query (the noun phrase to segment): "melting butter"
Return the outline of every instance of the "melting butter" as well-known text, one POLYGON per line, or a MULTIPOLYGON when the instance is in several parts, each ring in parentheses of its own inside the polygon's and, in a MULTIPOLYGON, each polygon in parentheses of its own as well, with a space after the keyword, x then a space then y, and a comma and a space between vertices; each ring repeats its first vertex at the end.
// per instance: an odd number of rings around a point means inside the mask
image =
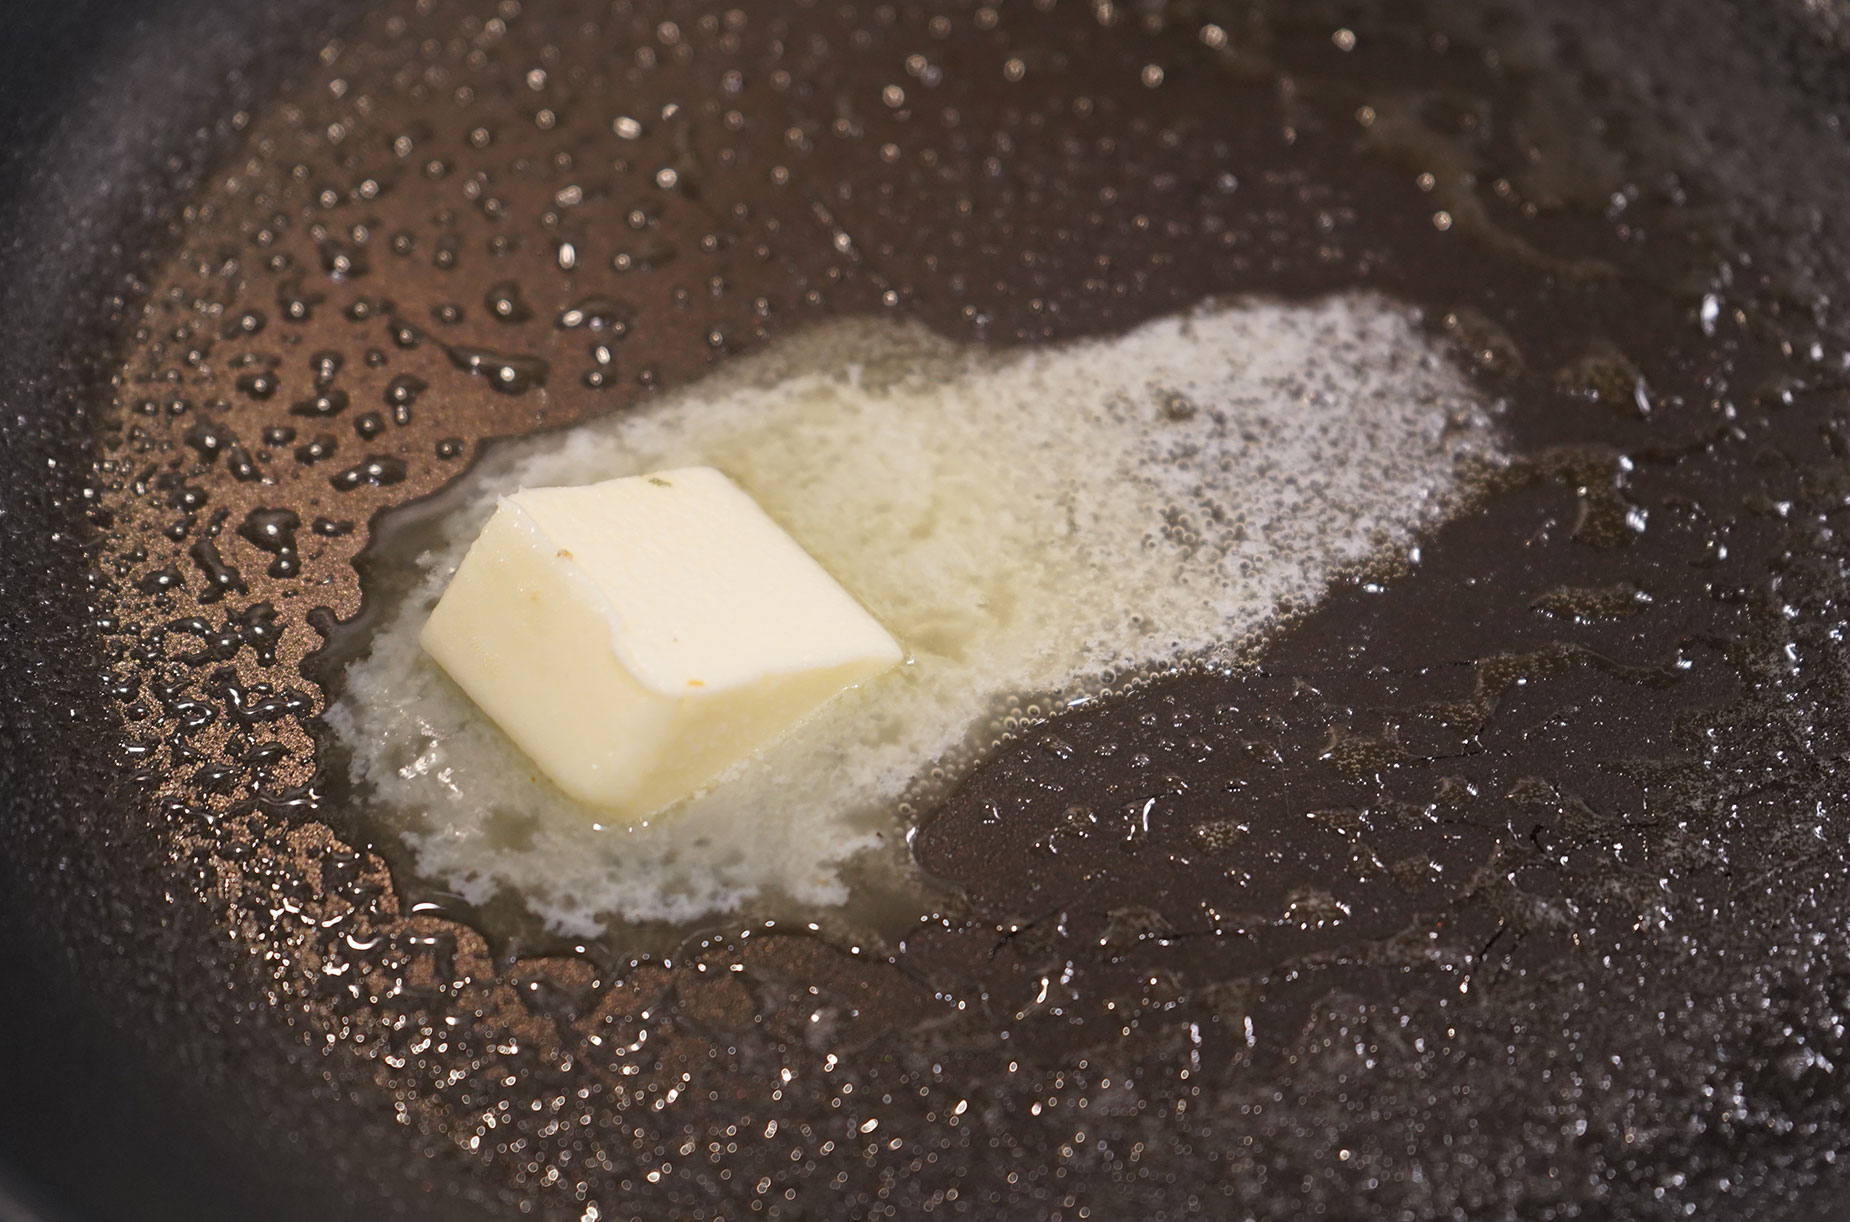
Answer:
POLYGON ((1399 553, 1462 500, 1469 470, 1498 460, 1491 415, 1404 308, 1370 296, 1308 304, 1218 303, 1159 319, 1115 337, 1006 353, 956 345, 909 326, 867 321, 836 324, 741 360, 669 399, 565 432, 503 445, 472 470, 441 545, 413 558, 421 574, 353 665, 328 720, 350 751, 354 775, 414 849, 418 868, 477 904, 510 891, 558 933, 589 937, 615 921, 690 923, 721 913, 800 916, 847 903, 853 878, 903 879, 906 809, 931 800, 1016 722, 1157 672, 1188 666, 1232 666, 1272 626, 1315 603, 1333 580, 1399 553), (911 661, 853 690, 694 799, 635 829, 606 822, 550 785, 417 647, 418 630, 467 548, 504 494, 701 464, 728 473, 898 639, 911 661))
POLYGON ((502 499, 487 526, 473 542, 419 636, 423 648, 561 791, 617 820, 643 818, 682 800, 798 723, 829 698, 899 663, 903 654, 888 633, 721 471, 694 467, 559 488, 527 489, 502 499))

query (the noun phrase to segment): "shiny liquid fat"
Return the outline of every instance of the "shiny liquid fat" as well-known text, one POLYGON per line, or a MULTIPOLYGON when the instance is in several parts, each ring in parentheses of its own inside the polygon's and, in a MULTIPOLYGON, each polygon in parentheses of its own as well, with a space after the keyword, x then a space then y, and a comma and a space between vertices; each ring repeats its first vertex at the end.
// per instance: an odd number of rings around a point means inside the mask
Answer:
POLYGON ((381 557, 401 590, 326 716, 349 753, 352 779, 412 847, 419 871, 475 904, 514 894, 555 933, 590 937, 614 921, 683 924, 728 912, 810 919, 833 909, 874 928, 914 887, 902 841, 909 819, 1014 728, 1150 676, 1185 667, 1231 667, 1268 628, 1314 604, 1333 580, 1390 561, 1464 498, 1471 471, 1498 460, 1491 415, 1403 306, 1357 295, 1308 304, 1212 303, 1157 319, 1119 336, 1009 354, 956 345, 916 328, 875 321, 838 322, 741 360, 668 400, 572 429, 501 446, 465 477, 432 547, 381 557), (633 830, 559 793, 418 648, 417 631, 499 496, 522 487, 577 484, 696 463, 725 470, 892 631, 908 655, 906 665, 838 698, 789 735, 700 794, 633 830))

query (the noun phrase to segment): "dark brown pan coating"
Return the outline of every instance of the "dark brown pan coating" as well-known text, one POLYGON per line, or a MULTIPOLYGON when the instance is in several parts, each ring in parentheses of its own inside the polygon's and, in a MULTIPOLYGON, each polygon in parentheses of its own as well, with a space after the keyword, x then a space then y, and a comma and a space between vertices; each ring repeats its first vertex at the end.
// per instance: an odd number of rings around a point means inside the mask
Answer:
MULTIPOLYGON (((1835 218, 1814 207, 1843 172, 1826 102, 1797 117, 1748 92, 1717 118, 1704 74, 1742 89, 1758 15, 1728 38, 1637 15, 1618 35, 1659 49, 1657 72, 1560 22, 1297 6, 1005 5, 578 6, 429 2, 366 14, 239 129, 130 303, 120 377, 95 429, 93 599, 120 742, 71 744, 134 771, 77 844, 72 880, 124 877, 123 958, 176 944, 199 967, 132 1000, 206 1033, 180 1053, 233 1110, 294 1098, 305 1150, 363 1136, 341 1163, 351 1201, 433 1192, 437 1216, 521 1203, 539 1217, 912 1217, 1551 1216, 1810 1215, 1837 1181, 1850 987, 1843 708, 1844 420, 1835 218), (484 937, 353 815, 317 730, 329 638, 352 647, 372 515, 440 489, 489 440, 639 406, 727 358, 829 317, 883 313, 1000 346, 1108 333, 1214 294, 1301 298, 1362 288, 1416 303, 1505 415, 1516 464, 1400 571, 1345 584, 1239 674, 1172 680, 1023 734, 920 821, 913 851, 946 900, 889 949, 717 924, 668 960, 484 937), (148 934, 153 893, 176 933, 148 934)), ((15 831, 25 883, 69 895, 43 838, 15 831)), ((59 700, 48 690, 5 726, 39 760, 59 700)))

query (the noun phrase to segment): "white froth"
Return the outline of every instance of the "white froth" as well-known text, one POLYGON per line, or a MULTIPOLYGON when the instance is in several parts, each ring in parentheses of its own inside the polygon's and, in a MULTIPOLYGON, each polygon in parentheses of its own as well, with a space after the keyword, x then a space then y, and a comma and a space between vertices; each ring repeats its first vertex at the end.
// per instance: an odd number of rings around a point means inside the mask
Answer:
POLYGON ((419 868, 477 903, 508 887, 558 932, 588 936, 610 920, 683 922, 725 911, 821 908, 845 902, 850 859, 903 833, 899 804, 911 789, 956 770, 999 733, 1010 705, 1050 710, 1133 676, 1185 664, 1228 665, 1270 624, 1315 602, 1335 576, 1400 550, 1455 501, 1463 465, 1494 457, 1494 434, 1459 374, 1419 335, 1407 311, 1370 297, 1308 305, 1222 304, 1151 322, 1121 337, 1003 355, 953 345, 909 327, 843 323, 745 361, 667 401, 503 450, 474 470, 441 548, 412 559, 425 573, 411 597, 387 612, 370 654, 355 662, 329 720, 352 753, 354 774, 413 845, 419 868), (892 631, 909 653, 909 664, 845 696, 710 790, 635 831, 611 827, 552 788, 419 650, 416 632, 500 493, 700 464, 725 470, 892 631))

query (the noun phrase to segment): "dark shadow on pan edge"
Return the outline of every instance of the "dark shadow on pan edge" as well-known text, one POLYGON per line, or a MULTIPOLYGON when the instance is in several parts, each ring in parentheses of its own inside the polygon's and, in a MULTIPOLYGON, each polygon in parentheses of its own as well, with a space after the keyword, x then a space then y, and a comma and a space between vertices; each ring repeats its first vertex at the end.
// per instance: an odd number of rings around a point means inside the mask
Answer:
POLYGON ((345 0, 289 5, 34 1, 10 6, 0 20, 0 445, 8 466, 0 523, 0 594, 11 607, 0 635, 0 1048, 0 1220, 38 1222, 99 1218, 475 1217, 470 1202, 399 1176, 405 1167, 353 1167, 365 1128, 346 1131, 308 1056, 275 1057, 276 1047, 300 1040, 264 1012, 223 1036, 218 1064, 170 1055, 196 1037, 197 1016, 166 1006, 141 984, 153 963, 178 976, 201 963, 214 932, 187 912, 164 910, 166 883, 155 847, 109 817, 139 805, 111 760, 83 755, 118 732, 96 695, 103 659, 90 632, 86 570, 92 533, 73 479, 90 461, 92 403, 104 400, 125 275, 149 268, 173 243, 172 216, 196 188, 199 174, 237 138, 228 116, 261 100, 358 6, 345 0), (277 1105, 300 1109, 287 1124, 240 1086, 268 1075, 277 1105))

